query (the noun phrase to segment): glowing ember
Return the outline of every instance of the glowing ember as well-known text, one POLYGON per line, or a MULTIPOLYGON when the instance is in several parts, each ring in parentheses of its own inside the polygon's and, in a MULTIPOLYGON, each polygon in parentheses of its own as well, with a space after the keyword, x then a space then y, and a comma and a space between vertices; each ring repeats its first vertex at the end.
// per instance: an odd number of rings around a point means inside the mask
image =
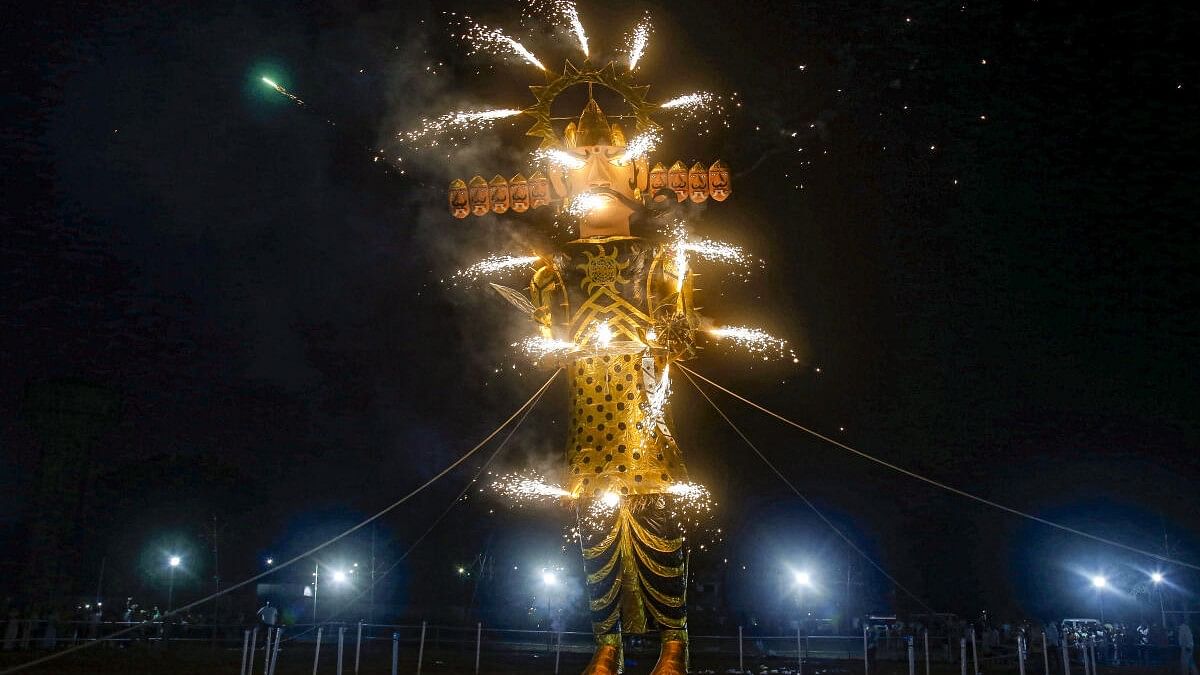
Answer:
POLYGON ((513 347, 517 348, 530 357, 541 358, 552 355, 568 353, 575 350, 579 347, 572 342, 542 337, 530 337, 512 344, 513 347))
POLYGON ((581 217, 586 215, 592 211, 603 208, 609 204, 609 198, 602 195, 591 193, 583 193, 574 197, 566 207, 566 212, 575 217, 581 217))
POLYGON ((647 12, 631 33, 626 35, 626 50, 628 54, 628 58, 629 70, 633 70, 644 53, 652 29, 649 12, 647 12))
POLYGON ((541 501, 565 497, 570 497, 570 493, 558 486, 546 483, 541 477, 534 474, 518 474, 503 475, 492 483, 492 488, 501 495, 511 499, 519 504, 541 501))
POLYGON ((754 354, 762 354, 764 361, 768 359, 770 353, 775 352, 781 357, 790 355, 794 363, 800 361, 793 351, 786 347, 786 341, 772 336, 758 328, 733 326, 729 327, 716 328, 706 331, 717 340, 728 340, 754 354))
POLYGON ((604 323, 599 323, 596 328, 596 340, 599 345, 606 347, 611 343, 613 336, 611 328, 606 322, 604 323))
POLYGON ((651 129, 634 137, 627 145, 625 151, 619 158, 616 163, 620 165, 624 165, 648 155, 657 145, 661 139, 661 136, 657 129, 651 129))
POLYGON ((537 256, 517 256, 492 254, 486 258, 466 268, 455 273, 455 277, 462 278, 477 279, 485 275, 509 271, 523 266, 527 266, 541 259, 537 256))
POLYGON ((472 45, 472 53, 483 52, 501 55, 509 54, 518 56, 528 63, 535 66, 544 71, 545 67, 526 47, 516 40, 508 36, 501 31, 475 22, 468 17, 462 16, 466 24, 465 31, 460 37, 472 45))
POLYGON ((581 168, 585 165, 585 161, 579 157, 569 152, 553 148, 543 148, 533 153, 532 158, 535 162, 547 164, 557 169, 564 170, 576 170, 581 168))
POLYGON ((522 111, 514 109, 495 109, 480 111, 458 111, 445 114, 435 119, 423 119, 419 128, 398 134, 409 143, 414 143, 428 137, 436 137, 430 145, 437 145, 436 138, 448 132, 468 129, 477 131, 489 128, 498 120, 519 115, 522 111))

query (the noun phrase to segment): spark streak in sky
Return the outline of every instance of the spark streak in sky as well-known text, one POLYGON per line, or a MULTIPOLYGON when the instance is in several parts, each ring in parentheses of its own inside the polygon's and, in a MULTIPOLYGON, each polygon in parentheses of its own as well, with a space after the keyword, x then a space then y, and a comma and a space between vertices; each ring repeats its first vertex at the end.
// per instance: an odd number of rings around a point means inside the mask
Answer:
POLYGON ((704 239, 697 242, 684 242, 682 246, 687 252, 695 254, 706 260, 746 266, 749 260, 742 248, 734 245, 709 239, 704 239))
POLYGON ((545 72, 545 67, 523 44, 507 35, 500 30, 475 22, 464 15, 463 19, 466 25, 464 31, 459 37, 472 45, 472 53, 480 51, 499 55, 509 54, 518 56, 528 63, 537 67, 545 72))
POLYGON ((588 41, 585 30, 579 17, 578 9, 574 0, 532 0, 528 6, 536 13, 541 13, 552 23, 559 21, 565 21, 577 40, 585 58, 590 57, 588 41))
POLYGON ((718 341, 728 340, 741 347, 753 354, 763 354, 763 360, 768 360, 771 353, 777 353, 779 357, 790 355, 794 363, 799 362, 798 358, 792 350, 787 348, 787 341, 772 336, 761 329, 741 326, 731 326, 711 329, 706 331, 718 341))
POLYGON ((299 106, 304 107, 307 105, 303 101, 269 78, 264 76, 260 79, 266 84, 282 95, 290 99, 299 106))
POLYGON ((652 28, 649 12, 646 12, 632 32, 626 35, 626 51, 628 55, 628 63, 630 71, 634 70, 638 62, 644 53, 652 28))
POLYGON ((494 109, 481 111, 459 111, 448 113, 434 119, 423 119, 419 128, 398 134, 406 141, 410 143, 416 143, 426 138, 432 138, 431 145, 437 145, 438 137, 451 131, 472 130, 481 130, 489 128, 498 120, 522 114, 520 110, 512 109, 494 109))
POLYGON ((483 276, 512 270, 516 268, 529 265, 541 259, 537 256, 517 256, 493 254, 466 268, 455 273, 455 277, 462 278, 478 279, 483 276))

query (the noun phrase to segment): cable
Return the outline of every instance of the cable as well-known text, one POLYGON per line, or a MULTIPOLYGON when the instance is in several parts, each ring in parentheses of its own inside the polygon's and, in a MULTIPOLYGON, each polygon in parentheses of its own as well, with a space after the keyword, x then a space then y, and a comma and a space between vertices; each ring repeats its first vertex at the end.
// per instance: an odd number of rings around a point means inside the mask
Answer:
MULTIPOLYGON (((538 399, 558 376, 561 369, 555 371, 540 388, 507 419, 470 450, 423 484, 382 510, 330 539, 268 570, 253 576, 238 583, 162 615, 160 621, 208 602, 277 572, 303 559, 340 540, 376 520, 415 496, 460 465, 485 445, 538 399)), ((0 672, 0 675, 5 675, 26 669, 90 647, 141 628, 149 622, 141 622, 112 634, 101 640, 85 642, 56 653, 27 662, 0 672)))
POLYGON ((334 616, 321 623, 316 623, 308 629, 284 640, 288 642, 302 637, 312 632, 318 626, 322 626, 334 623, 335 617, 349 607, 356 603, 393 570, 423 541, 463 498, 490 464, 504 448, 540 400, 544 391, 539 391, 532 403, 526 409, 497 447, 479 468, 475 475, 434 521, 430 525, 395 561, 366 588, 361 591, 355 598, 343 604, 342 609, 335 612, 334 616))
POLYGON ((679 368, 727 394, 776 419, 828 443, 848 451, 863 458, 913 478, 964 497, 1023 518, 1085 538, 1165 562, 1200 571, 1200 566, 1144 550, 1048 520, 984 498, 908 470, 859 450, 807 428, 744 397, 677 363, 679 368))
POLYGON ((737 434, 778 477, 831 529, 853 550, 861 556, 898 588, 908 595, 932 615, 937 613, 919 597, 894 578, 858 546, 833 523, 803 494, 794 485, 737 426, 694 380, 688 370, 684 369, 685 376, 696 389, 737 434))

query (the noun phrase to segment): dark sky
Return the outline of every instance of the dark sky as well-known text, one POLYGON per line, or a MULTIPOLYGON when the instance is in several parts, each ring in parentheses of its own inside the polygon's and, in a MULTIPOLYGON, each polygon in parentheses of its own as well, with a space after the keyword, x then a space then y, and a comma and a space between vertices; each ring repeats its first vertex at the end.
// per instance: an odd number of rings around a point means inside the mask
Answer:
MULTIPOLYGON (((120 421, 97 442, 95 485, 84 514, 79 591, 94 587, 96 559, 110 557, 112 586, 148 593, 160 550, 194 550, 196 578, 208 578, 205 530, 217 517, 225 579, 242 578, 268 553, 281 558, 394 500, 471 446, 539 386, 546 373, 514 364, 506 346, 520 334, 503 306, 480 289, 440 283, 456 269, 514 241, 528 224, 448 217, 443 188, 451 178, 516 172, 531 140, 504 124, 467 153, 406 153, 401 164, 370 161, 381 140, 447 109, 526 106, 536 70, 464 54, 441 13, 451 8, 520 33, 548 65, 573 55, 569 41, 518 29, 519 5, 212 3, 52 3, 9 24, 4 42, 4 184, 0 368, 0 504, 7 550, 19 551, 31 513, 39 445, 22 406, 29 384, 69 377, 107 387, 121 399, 120 421), (269 74, 311 105, 302 110, 257 81, 269 74)), ((767 262, 745 285, 710 271, 704 312, 727 322, 762 325, 802 349, 806 364, 764 364, 738 352, 707 351, 694 368, 802 423, 909 468, 1024 510, 1144 548, 1200 561, 1197 438, 1197 106, 1196 9, 1158 7, 1099 13, 1061 3, 816 2, 580 5, 596 51, 611 53, 644 9, 657 26, 640 75, 658 99, 702 89, 737 97, 728 128, 701 138, 683 130, 667 139, 661 159, 723 159, 733 167, 735 197, 705 211, 698 232, 742 244, 767 262)), ((901 582, 941 610, 1022 613, 1086 611, 1079 571, 1150 569, 1153 563, 992 511, 824 446, 723 397, 717 401, 803 490, 901 582)), ((717 564, 725 557, 765 571, 806 556, 833 571, 852 558, 681 380, 675 384, 677 432, 693 470, 718 496, 727 542, 710 567, 748 598, 765 590, 717 564)), ((487 497, 462 505, 402 569, 391 591, 413 597, 486 549, 504 564, 554 555, 559 514, 511 513, 487 497)), ((465 469, 384 520, 379 533, 382 558, 404 549, 468 479, 465 469)), ((498 467, 549 466, 560 442, 555 420, 564 391, 557 387, 517 435, 498 467)), ((358 537, 330 555, 363 557, 367 539, 358 537)))

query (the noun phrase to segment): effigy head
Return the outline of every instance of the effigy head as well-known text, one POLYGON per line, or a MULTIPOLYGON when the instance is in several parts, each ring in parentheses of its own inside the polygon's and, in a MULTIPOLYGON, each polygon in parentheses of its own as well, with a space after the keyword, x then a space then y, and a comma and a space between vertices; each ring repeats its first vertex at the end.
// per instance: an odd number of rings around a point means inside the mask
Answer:
POLYGON ((630 234, 630 220, 641 193, 638 182, 639 170, 645 176, 644 159, 634 159, 627 156, 625 135, 619 125, 611 124, 595 100, 590 97, 577 122, 569 125, 565 131, 561 149, 578 160, 567 167, 558 175, 555 187, 571 203, 586 195, 586 206, 581 206, 580 236, 585 238, 630 234))

